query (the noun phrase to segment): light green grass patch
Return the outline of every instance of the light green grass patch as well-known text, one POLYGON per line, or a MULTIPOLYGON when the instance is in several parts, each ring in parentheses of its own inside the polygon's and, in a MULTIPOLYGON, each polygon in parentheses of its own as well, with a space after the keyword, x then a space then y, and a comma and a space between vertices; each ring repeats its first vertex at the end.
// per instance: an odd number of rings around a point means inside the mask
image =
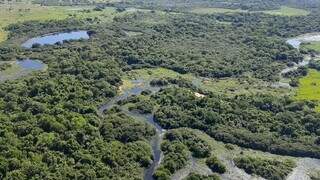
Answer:
POLYGON ((12 76, 16 74, 20 71, 22 71, 22 68, 14 61, 10 61, 12 62, 7 62, 11 64, 11 66, 3 71, 0 71, 0 76, 4 77, 5 76, 12 76))
MULTIPOLYGON (((307 76, 300 79, 299 81, 299 85, 296 96, 296 99, 301 100, 312 100, 319 101, 320 103, 320 72, 312 69, 310 69, 308 74, 307 76)), ((316 109, 316 110, 320 112, 320 107, 319 105, 316 109)))
POLYGON ((210 14, 225 13, 236 13, 243 12, 247 12, 249 11, 239 9, 235 9, 219 8, 196 8, 190 11, 193 13, 202 14, 210 14))
POLYGON ((310 43, 304 44, 303 43, 302 48, 309 50, 313 50, 319 52, 320 52, 320 42, 312 42, 310 43))
POLYGON ((141 69, 130 71, 127 75, 128 78, 133 79, 138 79, 151 80, 155 78, 167 78, 165 77, 174 78, 183 77, 189 79, 189 80, 194 77, 190 74, 180 74, 172 70, 171 70, 164 68, 147 68, 145 69, 141 69))
POLYGON ((305 16, 309 14, 310 14, 310 12, 303 9, 291 8, 292 7, 282 6, 281 8, 277 10, 261 11, 261 12, 272 15, 285 16, 305 16))
POLYGON ((7 36, 7 32, 4 31, 3 28, 10 24, 15 23, 33 20, 38 20, 42 21, 47 20, 52 20, 50 19, 57 20, 64 19, 68 17, 68 13, 64 8, 60 7, 45 7, 37 5, 23 4, 14 4, 12 5, 0 5, 0 42, 5 40, 7 36))
MULTIPOLYGON (((24 69, 16 63, 18 62, 16 61, 11 61, 9 62, 0 62, 1 63, 10 63, 11 65, 10 67, 2 71, 0 71, 0 82, 8 80, 12 80, 23 77, 30 74, 30 73, 37 72, 33 70, 28 70, 24 69)), ((40 71, 46 71, 48 69, 48 65, 45 64, 42 70, 40 71)))
POLYGON ((125 34, 129 36, 130 37, 141 35, 143 34, 143 33, 135 31, 125 31, 125 34))

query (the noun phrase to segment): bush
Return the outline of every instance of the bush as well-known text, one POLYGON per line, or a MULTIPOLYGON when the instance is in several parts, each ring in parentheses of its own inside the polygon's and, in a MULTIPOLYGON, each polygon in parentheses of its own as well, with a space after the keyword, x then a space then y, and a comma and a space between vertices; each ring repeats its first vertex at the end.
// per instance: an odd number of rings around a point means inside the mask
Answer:
POLYGON ((213 156, 209 157, 206 161, 207 166, 214 172, 216 172, 222 174, 226 172, 226 168, 225 165, 220 162, 216 156, 213 156))
POLYGON ((246 157, 242 157, 234 159, 236 166, 243 169, 249 174, 255 174, 267 179, 274 180, 284 180, 286 177, 292 170, 295 166, 294 162, 290 160, 286 160, 282 161, 274 159, 265 159, 257 157, 252 157, 248 156, 246 157))
POLYGON ((221 179, 218 175, 214 174, 206 176, 207 175, 201 175, 193 173, 189 174, 184 180, 219 180, 221 179))

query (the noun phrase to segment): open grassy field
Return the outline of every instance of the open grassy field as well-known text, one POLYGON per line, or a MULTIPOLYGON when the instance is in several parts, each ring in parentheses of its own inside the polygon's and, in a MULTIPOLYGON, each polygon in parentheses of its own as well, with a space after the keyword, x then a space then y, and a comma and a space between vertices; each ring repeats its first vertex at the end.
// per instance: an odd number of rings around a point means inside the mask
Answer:
MULTIPOLYGON (((301 78, 299 82, 299 87, 297 91, 296 99, 303 100, 312 100, 319 101, 320 103, 320 72, 315 70, 310 69, 309 72, 309 74, 305 77, 301 78)), ((316 110, 320 112, 320 107, 319 105, 316 109, 316 110)))
POLYGON ((287 16, 305 16, 309 14, 311 12, 301 9, 294 8, 283 6, 282 5, 281 9, 277 10, 263 11, 261 12, 272 15, 287 16))
POLYGON ((319 52, 320 52, 320 42, 313 42, 306 44, 302 45, 302 48, 309 50, 313 50, 319 52))
POLYGON ((1 5, 0 8, 0 42, 5 40, 8 33, 4 31, 3 28, 12 23, 14 23, 32 20, 39 20, 44 21, 42 20, 57 19, 63 19, 68 17, 68 11, 62 8, 58 7, 42 7, 37 5, 23 4, 15 4, 11 5, 1 5))
POLYGON ((199 14, 209 14, 224 13, 232 13, 247 12, 246 10, 237 9, 233 9, 219 8, 196 8, 192 10, 191 11, 191 12, 199 14))
POLYGON ((87 6, 89 7, 65 6, 58 7, 52 6, 42 6, 33 4, 25 3, 16 3, 10 4, 0 5, 0 42, 6 40, 7 32, 3 29, 7 26, 13 23, 15 23, 33 20, 45 21, 46 20, 59 20, 64 19, 69 17, 78 18, 98 18, 102 21, 111 21, 114 16, 121 14, 121 13, 116 12, 115 8, 110 7, 105 9, 101 11, 93 11, 93 7, 87 6))

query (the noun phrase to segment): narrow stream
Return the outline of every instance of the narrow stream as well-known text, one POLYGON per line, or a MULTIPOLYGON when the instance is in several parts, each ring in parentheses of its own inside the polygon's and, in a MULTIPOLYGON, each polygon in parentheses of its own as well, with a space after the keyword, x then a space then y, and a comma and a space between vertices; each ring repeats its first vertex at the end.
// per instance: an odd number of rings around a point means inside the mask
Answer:
MULTIPOLYGON (((165 131, 162 127, 155 122, 153 114, 141 114, 137 112, 132 112, 127 110, 123 108, 120 109, 129 116, 135 118, 143 119, 151 125, 156 129, 156 134, 152 139, 150 143, 153 151, 153 163, 145 170, 144 175, 144 179, 147 180, 153 180, 153 173, 160 163, 162 158, 161 145, 162 137, 165 131)), ((156 87, 150 86, 149 82, 148 82, 141 80, 132 80, 131 82, 133 83, 134 87, 125 91, 121 94, 117 96, 112 99, 107 103, 100 107, 98 111, 99 115, 103 116, 104 112, 105 111, 110 109, 118 103, 119 101, 127 99, 129 96, 142 94, 141 93, 146 90, 150 90, 153 94, 154 93, 158 92, 161 88, 160 87, 156 87)))
MULTIPOLYGON (((311 59, 311 57, 310 55, 306 55, 304 58, 304 60, 298 63, 294 63, 293 66, 287 67, 283 69, 280 73, 280 81, 277 82, 272 84, 271 86, 277 88, 291 88, 290 83, 284 80, 283 75, 284 74, 291 71, 296 70, 300 67, 307 66, 309 63, 311 59)), ((302 43, 315 42, 319 42, 320 40, 320 33, 309 33, 311 34, 307 34, 303 35, 293 38, 287 40, 286 43, 299 50, 300 47, 302 43)))

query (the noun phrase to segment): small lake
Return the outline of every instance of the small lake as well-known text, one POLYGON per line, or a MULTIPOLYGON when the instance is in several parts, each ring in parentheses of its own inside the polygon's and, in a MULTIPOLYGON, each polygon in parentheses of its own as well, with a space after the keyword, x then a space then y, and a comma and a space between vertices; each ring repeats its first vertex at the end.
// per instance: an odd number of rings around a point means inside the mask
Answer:
POLYGON ((72 32, 58 33, 54 34, 50 34, 33 38, 28 40, 22 44, 22 47, 27 48, 32 48, 33 43, 34 44, 47 45, 53 45, 58 42, 63 43, 64 40, 73 40, 88 39, 90 38, 87 31, 74 31, 72 32))
POLYGON ((29 59, 25 59, 23 60, 19 60, 16 62, 18 66, 24 70, 29 70, 33 71, 42 70, 47 66, 45 64, 38 60, 29 59))

